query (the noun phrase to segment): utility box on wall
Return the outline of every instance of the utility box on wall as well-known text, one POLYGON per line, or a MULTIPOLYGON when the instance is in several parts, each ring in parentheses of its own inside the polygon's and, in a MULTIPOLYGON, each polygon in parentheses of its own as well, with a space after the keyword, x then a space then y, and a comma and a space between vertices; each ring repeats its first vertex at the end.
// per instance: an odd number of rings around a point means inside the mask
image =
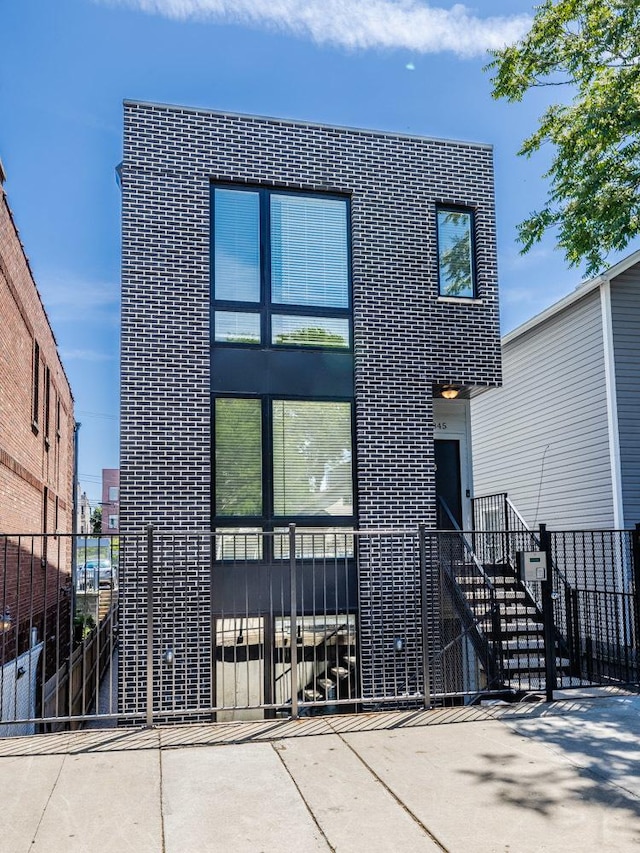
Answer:
POLYGON ((546 553, 543 551, 522 551, 517 553, 517 564, 519 579, 525 582, 540 581, 546 581, 547 577, 547 564, 546 553))

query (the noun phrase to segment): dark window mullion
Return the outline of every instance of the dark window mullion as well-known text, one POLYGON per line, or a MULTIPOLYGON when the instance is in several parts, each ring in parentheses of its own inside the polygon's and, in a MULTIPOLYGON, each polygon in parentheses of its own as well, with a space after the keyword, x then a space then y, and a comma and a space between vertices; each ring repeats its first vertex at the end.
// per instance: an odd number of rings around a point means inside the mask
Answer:
POLYGON ((270 213, 270 200, 271 194, 269 190, 261 190, 261 261, 262 283, 262 305, 263 309, 262 332, 262 344, 269 348, 271 344, 271 268, 270 213))
MULTIPOLYGON (((269 395, 262 398, 262 430, 263 442, 262 446, 263 460, 263 530, 268 531, 273 531, 273 469, 272 426, 272 399, 269 395)), ((264 549, 265 559, 269 562, 273 560, 273 536, 265 536, 264 541, 264 549)))
POLYGON ((327 308, 304 305, 298 305, 274 303, 271 306, 271 313, 275 314, 307 316, 312 317, 325 317, 330 318, 334 317, 348 319, 351 315, 350 309, 340 308, 327 308))
POLYGON ((247 313, 259 313, 261 309, 260 305, 256 303, 243 302, 230 300, 217 300, 213 299, 213 305, 216 310, 232 312, 247 313))
MULTIPOLYGON (((210 328, 210 344, 212 348, 215 343, 215 327, 216 289, 216 189, 214 183, 211 186, 211 194, 209 198, 209 302, 211 315, 210 328)), ((212 507, 216 505, 212 503, 212 507)))

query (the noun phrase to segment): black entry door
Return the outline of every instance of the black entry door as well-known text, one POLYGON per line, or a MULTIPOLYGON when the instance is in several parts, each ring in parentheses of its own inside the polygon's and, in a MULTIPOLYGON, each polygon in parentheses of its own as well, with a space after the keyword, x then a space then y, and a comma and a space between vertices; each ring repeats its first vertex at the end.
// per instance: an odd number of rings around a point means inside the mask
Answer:
POLYGON ((437 524, 439 529, 455 529, 452 521, 439 499, 442 498, 459 527, 462 528, 461 474, 460 469, 460 444, 458 440, 435 440, 435 453, 436 475, 435 479, 437 503, 437 524))

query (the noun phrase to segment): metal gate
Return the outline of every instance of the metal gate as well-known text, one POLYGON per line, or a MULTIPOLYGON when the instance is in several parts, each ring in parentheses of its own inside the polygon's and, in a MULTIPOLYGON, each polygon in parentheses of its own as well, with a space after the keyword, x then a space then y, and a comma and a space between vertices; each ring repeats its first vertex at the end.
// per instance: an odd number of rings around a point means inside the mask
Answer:
MULTIPOLYGON (((554 690, 600 685, 615 685, 637 689, 640 682, 640 660, 638 654, 638 573, 640 569, 639 531, 548 531, 543 524, 537 532, 513 525, 510 529, 446 533, 426 533, 433 551, 437 551, 440 567, 441 593, 448 601, 457 621, 451 648, 460 656, 471 647, 480 661, 483 681, 479 690, 512 699, 540 695, 551 700, 554 690), (519 573, 517 555, 523 552, 543 553, 547 567, 547 580, 524 580, 519 573)), ((451 668, 444 666, 444 694, 451 696, 451 668)))

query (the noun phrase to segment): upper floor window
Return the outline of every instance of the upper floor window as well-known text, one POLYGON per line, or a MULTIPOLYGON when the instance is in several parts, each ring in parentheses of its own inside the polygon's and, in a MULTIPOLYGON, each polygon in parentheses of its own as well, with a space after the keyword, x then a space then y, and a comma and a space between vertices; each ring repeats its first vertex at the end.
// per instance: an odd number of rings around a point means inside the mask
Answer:
POLYGON ((49 450, 50 438, 50 421, 51 399, 51 378, 49 366, 45 366, 44 377, 44 423, 45 445, 46 449, 49 450))
POLYGON ((35 432, 39 429, 40 386, 40 350, 38 342, 34 340, 33 353, 33 367, 32 390, 32 425, 35 432))
POLYGON ((343 198, 266 190, 213 187, 213 262, 214 336, 217 343, 342 348, 350 348, 350 295, 348 217, 348 201, 343 198))
POLYGON ((119 486, 109 486, 108 491, 108 500, 111 502, 115 502, 119 500, 119 486))
POLYGON ((456 208, 438 207, 437 213, 438 266, 439 274, 439 296, 471 298, 476 296, 474 245, 474 218, 472 210, 456 208))

